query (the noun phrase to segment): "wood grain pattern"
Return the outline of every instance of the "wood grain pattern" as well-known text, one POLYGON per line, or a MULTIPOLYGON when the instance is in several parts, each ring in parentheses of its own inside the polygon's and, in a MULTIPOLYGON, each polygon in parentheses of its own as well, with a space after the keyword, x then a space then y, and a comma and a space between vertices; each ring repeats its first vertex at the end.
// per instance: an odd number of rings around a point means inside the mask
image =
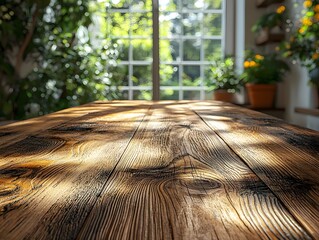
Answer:
POLYGON ((187 102, 182 103, 161 103, 155 104, 139 128, 109 179, 86 221, 77 239, 281 239, 311 239, 308 235, 270 190, 228 147, 197 115, 190 111, 187 102))
MULTIPOLYGON (((98 101, 80 106, 79 106, 66 109, 53 113, 47 115, 13 123, 8 125, 0 126, 0 148, 4 148, 9 145, 20 140, 25 138, 29 134, 35 134, 44 130, 72 120, 88 114, 91 114, 95 112, 104 111, 108 109, 113 109, 117 106, 127 105, 128 106, 133 105, 137 105, 131 102, 127 101, 120 101, 100 102, 98 101)), ((139 103, 144 104, 141 100, 139 103)))
POLYGON ((208 103, 197 103, 192 104, 192 108, 211 128, 215 130, 218 134, 249 166, 267 185, 294 216, 307 230, 315 239, 319 239, 319 133, 314 131, 309 130, 290 125, 278 119, 259 113, 231 105, 226 105, 206 102, 208 103))
POLYGON ((36 125, 31 124, 34 128, 34 134, 25 133, 20 135, 20 141, 13 141, 0 151, 0 239, 74 239, 79 231, 87 215, 90 211, 101 191, 105 183, 149 108, 149 104, 144 102, 117 103, 103 104, 96 103, 90 106, 91 110, 85 107, 76 109, 83 113, 77 118, 68 119, 64 122, 47 123, 46 127, 51 126, 43 131, 36 125))
POLYGON ((24 138, 28 134, 36 134, 37 132, 45 130, 47 128, 52 127, 75 118, 82 116, 86 114, 91 113, 96 111, 105 110, 105 106, 103 107, 94 103, 90 103, 92 104, 87 104, 82 106, 71 108, 66 109, 53 113, 46 115, 41 117, 33 118, 23 121, 19 121, 8 125, 0 126, 0 148, 4 148, 10 144, 19 141, 24 138))
POLYGON ((296 127, 262 114, 242 109, 232 105, 215 102, 193 102, 189 101, 167 102, 124 101, 106 102, 99 101, 41 117, 0 127, 0 239, 183 239, 305 239, 318 238, 318 176, 319 142, 318 133, 296 127))

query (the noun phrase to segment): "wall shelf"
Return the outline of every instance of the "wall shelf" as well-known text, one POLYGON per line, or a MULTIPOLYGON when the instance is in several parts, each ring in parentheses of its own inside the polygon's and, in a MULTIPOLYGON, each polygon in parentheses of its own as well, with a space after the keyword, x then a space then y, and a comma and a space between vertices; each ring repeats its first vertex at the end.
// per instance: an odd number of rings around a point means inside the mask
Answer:
POLYGON ((264 45, 268 43, 280 42, 285 39, 285 33, 283 32, 276 32, 274 33, 267 29, 263 29, 256 38, 255 41, 256 45, 259 46, 264 45))
POLYGON ((259 8, 264 8, 269 6, 269 5, 283 2, 285 0, 256 0, 256 6, 259 8))
POLYGON ((245 104, 236 104, 236 105, 250 109, 256 111, 264 113, 269 115, 275 117, 282 119, 285 119, 285 108, 278 108, 262 109, 258 109, 254 108, 249 105, 245 104))
POLYGON ((296 107, 295 110, 295 112, 308 115, 317 116, 319 117, 319 109, 312 108, 314 109, 308 108, 296 107))

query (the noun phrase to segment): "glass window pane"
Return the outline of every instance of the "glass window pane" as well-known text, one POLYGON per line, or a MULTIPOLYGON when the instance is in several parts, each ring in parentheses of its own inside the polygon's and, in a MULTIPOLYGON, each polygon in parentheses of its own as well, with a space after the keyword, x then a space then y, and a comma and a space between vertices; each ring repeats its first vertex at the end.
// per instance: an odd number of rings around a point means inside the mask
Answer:
POLYGON ((133 100, 152 100, 152 92, 149 90, 137 90, 133 91, 133 100))
POLYGON ((200 66, 185 65, 184 67, 183 65, 183 74, 182 76, 183 86, 200 86, 200 66))
POLYGON ((222 8, 222 4, 223 0, 204 0, 204 8, 207 9, 220 9, 222 8))
POLYGON ((128 75, 129 71, 128 69, 128 65, 117 65, 119 66, 114 66, 109 68, 109 72, 110 71, 112 85, 121 86, 128 86, 128 75))
POLYGON ((175 65, 161 65, 160 68, 160 82, 162 86, 178 86, 179 84, 179 66, 175 65))
POLYGON ((133 74, 132 79, 134 87, 135 86, 151 86, 152 83, 151 82, 152 76, 151 71, 151 67, 150 65, 146 65, 140 66, 136 65, 134 66, 133 67, 133 74))
POLYGON ((129 98, 128 90, 119 90, 119 98, 117 99, 122 100, 128 100, 129 98))
POLYGON ((213 91, 205 91, 205 94, 204 99, 207 100, 212 100, 213 98, 213 91))
POLYGON ((162 11, 176 11, 178 7, 177 4, 179 3, 175 3, 178 1, 172 0, 159 0, 159 10, 162 11))
POLYGON ((183 99, 188 100, 200 100, 200 91, 183 91, 183 99))
POLYGON ((186 61, 199 61, 200 59, 200 50, 201 40, 199 39, 195 39, 197 40, 184 40, 183 43, 183 60, 186 61))
POLYGON ((135 39, 131 41, 133 48, 133 60, 146 61, 151 61, 152 59, 152 40, 140 39, 135 39))
POLYGON ((167 62, 176 61, 180 60, 179 51, 179 41, 175 40, 160 40, 160 60, 163 61, 167 62))
POLYGON ((222 56, 221 45, 221 40, 204 40, 204 58, 206 61, 210 61, 216 58, 220 58, 222 56))
POLYGON ((211 66, 207 65, 203 66, 204 68, 204 82, 210 81, 209 80, 211 77, 211 66))
MULTIPOLYGON (((202 82, 210 81, 210 61, 217 57, 222 57, 223 39, 215 39, 222 38, 223 30, 222 22, 223 18, 223 0, 159 0, 160 62, 160 85, 169 87, 187 86, 186 90, 160 89, 160 98, 176 100, 180 97, 187 99, 200 99, 200 94, 204 92, 204 99, 211 99, 212 95, 210 91, 201 92, 197 87, 202 86, 202 82)), ((107 20, 108 35, 111 39, 117 52, 117 66, 108 67, 110 80, 116 86, 125 86, 129 88, 130 83, 134 86, 147 86, 146 90, 120 90, 120 99, 127 99, 129 95, 134 99, 152 99, 152 68, 151 64, 153 43, 152 38, 152 0, 111 0, 107 2, 109 11, 106 16, 107 20)))
MULTIPOLYGON (((204 1, 202 0, 182 0, 182 5, 184 9, 200 9, 204 7, 204 1)), ((210 0, 212 1, 214 0, 210 0)))
POLYGON ((108 30, 109 36, 118 36, 125 37, 129 36, 130 22, 129 14, 127 13, 121 13, 117 12, 115 13, 109 13, 110 20, 108 26, 108 30))
POLYGON ((183 15, 183 21, 182 19, 183 31, 184 35, 200 36, 201 35, 201 31, 200 22, 201 24, 203 14, 199 13, 186 13, 184 14, 183 15))
POLYGON ((131 9, 134 11, 142 11, 140 10, 146 11, 144 10, 148 11, 151 11, 152 9, 152 0, 131 0, 131 9))
POLYGON ((168 37, 177 36, 181 34, 181 15, 175 12, 171 12, 173 13, 166 13, 160 14, 159 20, 160 36, 163 37, 168 37))
POLYGON ((109 7, 113 9, 128 9, 129 7, 129 0, 110 0, 109 3, 109 7))
POLYGON ((204 22, 203 20, 204 27, 203 31, 204 35, 208 36, 212 36, 216 35, 220 36, 222 33, 222 15, 220 14, 205 14, 204 17, 204 22))
POLYGON ((151 38, 153 32, 152 31, 152 13, 132 13, 131 16, 131 25, 132 35, 135 36, 148 36, 151 38))
POLYGON ((178 100, 179 98, 179 92, 178 90, 168 89, 164 89, 166 90, 161 90, 160 93, 160 100, 178 100))
POLYGON ((118 52, 118 58, 116 59, 124 61, 128 61, 129 57, 128 58, 129 52, 129 44, 130 44, 129 40, 123 39, 116 39, 118 40, 114 40, 114 42, 116 45, 116 49, 118 52))

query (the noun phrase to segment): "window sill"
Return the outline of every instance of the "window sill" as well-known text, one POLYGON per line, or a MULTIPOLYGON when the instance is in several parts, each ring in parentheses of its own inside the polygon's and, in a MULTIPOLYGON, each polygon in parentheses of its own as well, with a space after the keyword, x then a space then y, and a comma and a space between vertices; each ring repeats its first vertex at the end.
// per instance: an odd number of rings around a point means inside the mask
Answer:
POLYGON ((254 108, 249 105, 243 104, 245 105, 241 104, 236 104, 239 106, 243 107, 256 111, 264 113, 269 115, 275 117, 282 119, 285 119, 285 108, 279 108, 261 109, 257 108, 259 109, 254 108))
POLYGON ((319 116, 319 109, 312 108, 314 109, 308 108, 296 107, 295 110, 296 113, 298 113, 314 116, 319 116))

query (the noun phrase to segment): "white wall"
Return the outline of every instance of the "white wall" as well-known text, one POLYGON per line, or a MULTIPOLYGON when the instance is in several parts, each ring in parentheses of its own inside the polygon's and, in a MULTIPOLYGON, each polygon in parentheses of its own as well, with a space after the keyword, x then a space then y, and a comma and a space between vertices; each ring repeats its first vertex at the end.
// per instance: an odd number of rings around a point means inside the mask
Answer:
POLYGON ((305 68, 300 67, 300 64, 296 63, 298 64, 291 65, 291 72, 288 74, 286 82, 287 92, 286 103, 286 120, 291 123, 316 130, 319 130, 319 117, 311 116, 295 112, 295 107, 312 108, 316 108, 316 96, 315 91, 308 83, 308 73, 305 68))

